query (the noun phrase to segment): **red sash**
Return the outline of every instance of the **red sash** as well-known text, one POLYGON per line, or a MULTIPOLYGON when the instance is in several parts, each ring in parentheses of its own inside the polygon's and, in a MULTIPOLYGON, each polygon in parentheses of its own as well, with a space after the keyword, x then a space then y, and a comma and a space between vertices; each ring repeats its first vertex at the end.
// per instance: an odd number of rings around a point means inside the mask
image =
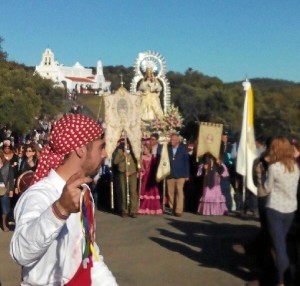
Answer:
POLYGON ((90 258, 90 262, 87 264, 87 268, 83 268, 83 263, 81 262, 79 267, 76 273, 75 274, 67 284, 64 285, 67 286, 90 286, 92 285, 91 276, 91 269, 93 265, 91 260, 90 258))
POLYGON ((91 275, 91 269, 93 266, 93 258, 92 260, 93 255, 91 251, 91 246, 94 242, 95 233, 94 218, 94 204, 91 192, 88 186, 82 186, 86 189, 83 194, 81 204, 81 219, 85 233, 85 248, 83 254, 83 261, 81 261, 80 265, 75 274, 71 279, 65 286, 92 286, 91 275), (90 263, 85 263, 88 261, 90 263), (86 268, 83 266, 86 265, 86 268))

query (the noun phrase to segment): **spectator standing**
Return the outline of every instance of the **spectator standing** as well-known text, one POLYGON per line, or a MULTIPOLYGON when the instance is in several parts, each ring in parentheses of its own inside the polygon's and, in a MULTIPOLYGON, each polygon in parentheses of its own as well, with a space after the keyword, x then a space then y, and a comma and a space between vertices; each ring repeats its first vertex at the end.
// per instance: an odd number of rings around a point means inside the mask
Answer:
POLYGON ((34 144, 30 144, 25 146, 24 151, 25 156, 24 156, 20 165, 19 171, 19 175, 20 175, 25 172, 30 170, 34 172, 36 172, 35 171, 37 167, 38 161, 36 153, 36 145, 34 144))
POLYGON ((17 156, 14 152, 14 149, 10 140, 4 140, 3 143, 3 150, 4 156, 6 160, 6 161, 10 162, 11 166, 13 170, 14 175, 14 179, 16 179, 18 175, 18 160, 19 162, 18 154, 17 156))
POLYGON ((158 138, 159 140, 159 135, 156 133, 152 133, 150 137, 150 141, 151 153, 153 156, 157 158, 159 164, 159 162, 160 158, 162 149, 162 144, 159 144, 158 138))
POLYGON ((13 170, 11 166, 9 161, 6 159, 4 154, 2 150, 0 150, 0 183, 1 187, 5 187, 6 192, 5 192, 3 196, 0 197, 1 205, 2 223, 2 227, 5 232, 9 232, 9 228, 7 224, 7 215, 10 213, 11 209, 11 199, 13 195, 14 185, 14 177, 13 170))
POLYGON ((171 173, 167 178, 168 197, 169 201, 169 205, 175 216, 179 217, 183 214, 184 198, 184 192, 183 190, 185 182, 189 179, 190 172, 189 167, 189 156, 187 148, 184 144, 180 142, 179 134, 172 133, 170 137, 170 143, 168 147, 168 153, 170 161, 171 173))
POLYGON ((18 176, 15 183, 15 195, 14 206, 21 193, 25 191, 30 185, 32 180, 30 180, 30 176, 33 180, 33 176, 35 171, 37 167, 38 161, 36 153, 35 144, 32 143, 28 145, 25 145, 24 150, 24 155, 20 164, 19 170, 18 172, 18 176), (28 174, 28 179, 25 185, 21 184, 20 183, 21 180, 24 181, 24 175, 28 174), (32 172, 30 174, 27 173, 32 172))
POLYGON ((287 252, 286 237, 292 223, 297 206, 297 188, 299 177, 299 169, 295 161, 293 147, 285 137, 275 137, 272 141, 270 148, 269 163, 267 178, 265 185, 266 191, 270 194, 268 199, 266 212, 269 231, 272 241, 276 256, 276 263, 278 278, 277 282, 279 286, 283 286, 285 282, 285 276, 288 272, 289 266, 289 258, 287 252))

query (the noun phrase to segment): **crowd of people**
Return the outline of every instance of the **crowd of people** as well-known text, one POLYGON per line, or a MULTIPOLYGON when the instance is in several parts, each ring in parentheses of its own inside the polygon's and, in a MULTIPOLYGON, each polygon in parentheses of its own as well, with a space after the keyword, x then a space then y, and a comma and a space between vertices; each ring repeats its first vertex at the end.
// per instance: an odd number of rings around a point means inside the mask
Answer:
MULTIPOLYGON (((122 140, 113 157, 112 164, 113 182, 116 202, 115 211, 123 217, 129 216, 136 218, 138 214, 145 215, 158 215, 166 212, 180 217, 185 210, 203 215, 248 215, 259 218, 261 223, 261 230, 256 240, 251 246, 235 245, 234 249, 238 252, 246 253, 245 249, 258 255, 259 265, 265 263, 262 256, 271 255, 276 275, 268 277, 259 273, 257 278, 251 285, 290 285, 285 282, 295 279, 295 274, 291 271, 287 249, 286 238, 293 222, 299 223, 299 214, 298 205, 300 192, 299 185, 300 152, 298 143, 281 136, 265 139, 257 138, 256 142, 257 152, 257 157, 253 165, 253 179, 257 189, 257 195, 246 189, 246 194, 243 194, 243 177, 236 172, 235 168, 238 144, 229 142, 228 130, 223 132, 219 158, 215 158, 211 153, 206 153, 197 161, 194 153, 187 145, 182 143, 178 134, 171 134, 168 146, 168 150, 171 172, 166 178, 165 189, 162 182, 157 182, 155 178, 162 150, 162 146, 159 142, 158 134, 154 133, 148 138, 143 138, 143 156, 140 170, 130 147, 130 141, 127 148, 122 140)), ((104 192, 100 177, 100 186, 94 190, 104 192)), ((111 199, 107 195, 106 200, 111 199)), ((111 204, 107 201, 107 206, 111 204)), ((261 270, 265 266, 261 265, 261 270)))
POLYGON ((13 224, 13 218, 12 211, 18 199, 28 186, 26 183, 26 176, 31 173, 33 175, 37 167, 39 154, 41 150, 41 146, 32 140, 28 140, 26 144, 22 144, 15 146, 11 140, 8 138, 2 142, 2 147, 0 150, 0 184, 2 187, 3 192, 0 198, 1 203, 2 225, 3 231, 8 232, 9 230, 9 224, 13 224))
MULTIPOLYGON (((82 260, 86 261, 81 265, 81 256, 70 257, 65 262, 64 253, 76 252, 73 248, 78 245, 76 238, 82 231, 76 221, 80 221, 82 203, 86 203, 86 213, 92 215, 87 206, 94 200, 98 208, 106 207, 111 208, 124 219, 128 217, 136 218, 140 215, 162 215, 165 211, 179 218, 187 211, 205 215, 230 215, 234 210, 243 213, 258 214, 261 222, 261 231, 256 242, 264 251, 259 254, 269 251, 273 258, 277 275, 274 279, 276 285, 284 285, 290 269, 286 245, 286 238, 293 221, 300 218, 297 203, 299 196, 299 174, 300 156, 299 147, 295 141, 291 142, 286 137, 275 137, 264 142, 261 138, 257 138, 257 157, 253 167, 253 178, 258 190, 257 195, 246 189, 246 202, 243 198, 243 179, 235 170, 237 143, 230 143, 228 131, 223 132, 219 158, 215 158, 211 153, 204 154, 200 159, 195 157, 195 152, 182 142, 181 137, 176 132, 170 135, 167 151, 170 165, 170 173, 164 181, 158 182, 156 176, 162 154, 163 146, 159 141, 159 136, 156 132, 141 140, 143 154, 139 163, 136 159, 127 138, 121 138, 110 162, 105 159, 105 143, 103 137, 104 130, 99 123, 79 113, 70 113, 52 125, 41 122, 41 130, 32 132, 17 142, 12 138, 10 130, 1 128, 0 173, 0 186, 6 191, 0 196, 2 220, 2 229, 6 232, 10 230, 10 223, 16 223, 11 246, 11 252, 13 259, 23 266, 22 271, 23 285, 63 281, 65 285, 77 285, 78 281, 97 281, 105 278, 109 283, 96 285, 116 285, 115 279, 101 259, 96 262, 93 254, 100 255, 90 230, 86 229, 86 247, 88 255, 82 260), (39 275, 50 261, 49 275, 39 275), (15 209, 15 221, 7 216, 15 209), (94 266, 102 270, 102 276, 95 273, 94 266), (57 248, 61 257, 58 261, 56 256, 57 248), (85 199, 79 198, 82 193, 87 194, 85 199), (86 267, 91 270, 86 277, 86 267), (91 190, 83 192, 81 188, 91 190), (44 220, 48 222, 45 229, 44 220), (31 205, 26 204, 31 199, 31 205)), ((252 246, 236 245, 235 250, 240 253, 247 252, 252 246)))
POLYGON ((153 133, 142 139, 142 159, 138 163, 132 151, 129 139, 121 138, 110 162, 106 161, 98 176, 98 186, 93 187, 95 197, 100 198, 98 206, 110 208, 112 200, 116 212, 125 217, 130 216, 135 217, 139 214, 162 214, 165 207, 176 216, 181 216, 184 211, 194 212, 203 215, 226 215, 236 210, 242 211, 246 209, 255 214, 258 205, 248 199, 244 204, 242 192, 242 177, 235 172, 236 149, 234 145, 228 142, 228 130, 222 134, 222 141, 219 158, 216 158, 209 153, 204 154, 198 161, 195 155, 195 148, 190 148, 177 133, 170 134, 167 150, 170 164, 170 173, 163 182, 158 182, 156 176, 162 153, 163 144, 159 143, 159 133, 153 133), (110 188, 113 188, 114 197, 111 197, 110 188), (128 209, 130 205, 132 209, 128 209))

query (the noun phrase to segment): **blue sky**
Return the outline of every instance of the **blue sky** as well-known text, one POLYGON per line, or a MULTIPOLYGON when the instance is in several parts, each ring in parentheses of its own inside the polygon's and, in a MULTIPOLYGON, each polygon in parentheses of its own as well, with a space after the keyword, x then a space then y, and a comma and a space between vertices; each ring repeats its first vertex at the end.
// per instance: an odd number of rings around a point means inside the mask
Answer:
POLYGON ((4 38, 3 49, 9 53, 9 59, 32 66, 39 64, 44 50, 48 47, 52 49, 58 62, 68 66, 78 61, 85 66, 95 66, 97 60, 102 60, 104 66, 117 65, 132 66, 139 52, 151 50, 159 53, 166 59, 167 69, 183 73, 190 67, 209 76, 215 76, 226 82, 241 81, 247 78, 265 77, 300 82, 300 0, 294 0, 149 0, 8 0, 0 0, 0 36, 4 38))

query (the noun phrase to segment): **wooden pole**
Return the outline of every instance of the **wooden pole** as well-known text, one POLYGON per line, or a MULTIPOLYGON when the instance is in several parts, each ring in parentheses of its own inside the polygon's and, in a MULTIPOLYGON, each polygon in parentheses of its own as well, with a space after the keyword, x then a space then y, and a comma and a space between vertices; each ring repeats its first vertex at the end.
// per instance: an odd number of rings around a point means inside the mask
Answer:
POLYGON ((246 176, 243 176, 243 182, 242 195, 243 211, 244 213, 246 210, 245 206, 246 202, 246 176))
POLYGON ((124 131, 124 153, 125 151, 127 155, 125 155, 126 173, 126 197, 127 209, 129 209, 130 201, 129 184, 129 180, 128 171, 129 173, 130 160, 128 160, 128 156, 130 153, 130 151, 128 147, 127 136, 127 134, 125 130, 124 131))
POLYGON ((114 193, 113 178, 113 173, 111 167, 110 170, 110 186, 111 202, 111 209, 114 209, 114 193))

